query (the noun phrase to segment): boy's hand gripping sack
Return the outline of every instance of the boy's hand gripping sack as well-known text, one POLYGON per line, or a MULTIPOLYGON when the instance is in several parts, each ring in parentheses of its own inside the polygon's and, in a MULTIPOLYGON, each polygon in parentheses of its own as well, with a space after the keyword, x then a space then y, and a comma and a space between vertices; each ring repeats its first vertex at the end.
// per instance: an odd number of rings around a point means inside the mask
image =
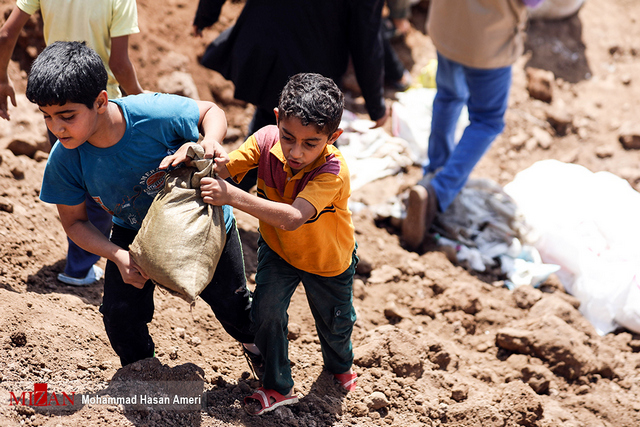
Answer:
POLYGON ((197 144, 189 148, 187 155, 193 159, 190 167, 182 167, 174 170, 167 175, 164 187, 156 196, 129 250, 133 259, 154 282, 174 292, 193 305, 197 297, 211 281, 226 241, 226 231, 222 207, 208 204, 202 200, 200 192, 200 179, 213 176, 213 159, 204 159, 204 149, 197 144))

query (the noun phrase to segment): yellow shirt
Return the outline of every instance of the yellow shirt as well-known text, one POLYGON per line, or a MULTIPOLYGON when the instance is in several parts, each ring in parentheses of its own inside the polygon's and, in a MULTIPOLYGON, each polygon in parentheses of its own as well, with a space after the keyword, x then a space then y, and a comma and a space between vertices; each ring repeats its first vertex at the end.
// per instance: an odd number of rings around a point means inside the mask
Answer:
POLYGON ((345 161, 339 150, 332 145, 327 145, 317 160, 294 175, 287 164, 280 145, 278 126, 266 126, 247 139, 240 147, 229 154, 230 162, 226 165, 233 179, 239 182, 250 168, 258 167, 258 177, 257 188, 258 196, 275 202, 291 204, 298 197, 305 199, 315 207, 317 214, 295 231, 286 231, 260 221, 260 233, 269 247, 291 265, 304 271, 326 277, 335 276, 342 273, 350 266, 355 245, 354 228, 348 206, 348 199, 350 195, 350 174, 345 161))
POLYGON ((137 21, 137 10, 135 0, 17 0, 17 6, 24 12, 31 15, 40 9, 44 25, 44 40, 47 45, 56 41, 83 41, 99 54, 106 68, 109 77, 107 90, 110 99, 115 99, 121 96, 118 83, 108 65, 111 52, 111 38, 133 34, 139 32, 137 21))

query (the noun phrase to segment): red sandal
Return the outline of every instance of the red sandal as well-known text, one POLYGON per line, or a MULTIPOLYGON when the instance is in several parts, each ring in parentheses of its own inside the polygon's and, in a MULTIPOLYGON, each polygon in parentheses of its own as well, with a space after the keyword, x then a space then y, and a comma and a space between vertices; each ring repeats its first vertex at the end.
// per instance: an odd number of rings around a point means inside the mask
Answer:
POLYGON ((357 385, 357 374, 354 372, 347 372, 349 373, 338 374, 334 374, 334 377, 338 380, 340 384, 344 389, 348 391, 352 391, 356 389, 357 385))
POLYGON ((244 400, 245 405, 244 407, 246 412, 251 415, 260 415, 266 412, 272 411, 280 406, 293 404, 298 402, 299 400, 296 395, 289 396, 285 396, 277 392, 277 391, 260 387, 253 395, 245 397, 244 400), (253 403, 255 400, 260 405, 260 409, 256 411, 257 407, 253 403))

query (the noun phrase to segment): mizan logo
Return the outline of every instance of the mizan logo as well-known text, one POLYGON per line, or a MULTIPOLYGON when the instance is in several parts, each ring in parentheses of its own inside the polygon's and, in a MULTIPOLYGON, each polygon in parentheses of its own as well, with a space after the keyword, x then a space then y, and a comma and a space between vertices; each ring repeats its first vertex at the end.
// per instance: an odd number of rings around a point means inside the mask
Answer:
POLYGON ((61 406, 74 405, 75 392, 71 392, 70 395, 64 392, 57 394, 54 392, 48 393, 48 383, 34 383, 34 391, 23 391, 20 395, 16 396, 15 392, 10 392, 10 406, 16 405, 45 407, 50 406, 61 406))

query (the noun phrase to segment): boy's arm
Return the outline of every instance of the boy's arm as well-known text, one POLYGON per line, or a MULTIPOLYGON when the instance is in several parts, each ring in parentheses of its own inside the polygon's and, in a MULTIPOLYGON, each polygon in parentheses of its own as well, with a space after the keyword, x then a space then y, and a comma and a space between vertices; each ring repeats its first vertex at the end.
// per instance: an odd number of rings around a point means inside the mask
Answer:
POLYGON ((111 52, 109 60, 109 66, 119 84, 123 89, 127 95, 134 95, 144 92, 138 80, 136 70, 130 60, 128 52, 128 35, 123 36, 115 37, 111 39, 111 52))
MULTIPOLYGON (((215 171, 220 171, 229 160, 228 154, 220 143, 226 134, 227 126, 225 112, 212 102, 206 101, 195 101, 198 105, 200 115, 198 125, 199 130, 203 137, 200 143, 205 150, 205 158, 213 158, 216 164, 215 171)), ((186 155, 190 144, 188 143, 183 145, 173 154, 165 157, 160 163, 159 168, 164 169, 170 166, 176 166, 183 162, 189 162, 190 158, 186 155)))
POLYGON ((148 277, 137 265, 130 256, 128 251, 114 244, 107 238, 92 224, 88 220, 85 203, 73 206, 58 204, 57 207, 62 225, 66 233, 77 245, 86 250, 99 256, 104 257, 112 261, 117 265, 120 272, 125 283, 130 284, 137 288, 141 289, 144 285, 148 277))
POLYGON ((201 183, 201 194, 205 202, 216 205, 228 204, 253 216, 275 227, 289 231, 296 230, 316 214, 316 209, 311 203, 304 199, 297 197, 291 205, 284 203, 276 202, 257 197, 229 184, 221 178, 202 178, 201 183))
POLYGON ((8 76, 8 66, 20 32, 31 16, 15 6, 7 20, 0 30, 0 117, 9 120, 8 105, 7 98, 10 98, 14 107, 17 106, 15 96, 15 92, 8 76))

